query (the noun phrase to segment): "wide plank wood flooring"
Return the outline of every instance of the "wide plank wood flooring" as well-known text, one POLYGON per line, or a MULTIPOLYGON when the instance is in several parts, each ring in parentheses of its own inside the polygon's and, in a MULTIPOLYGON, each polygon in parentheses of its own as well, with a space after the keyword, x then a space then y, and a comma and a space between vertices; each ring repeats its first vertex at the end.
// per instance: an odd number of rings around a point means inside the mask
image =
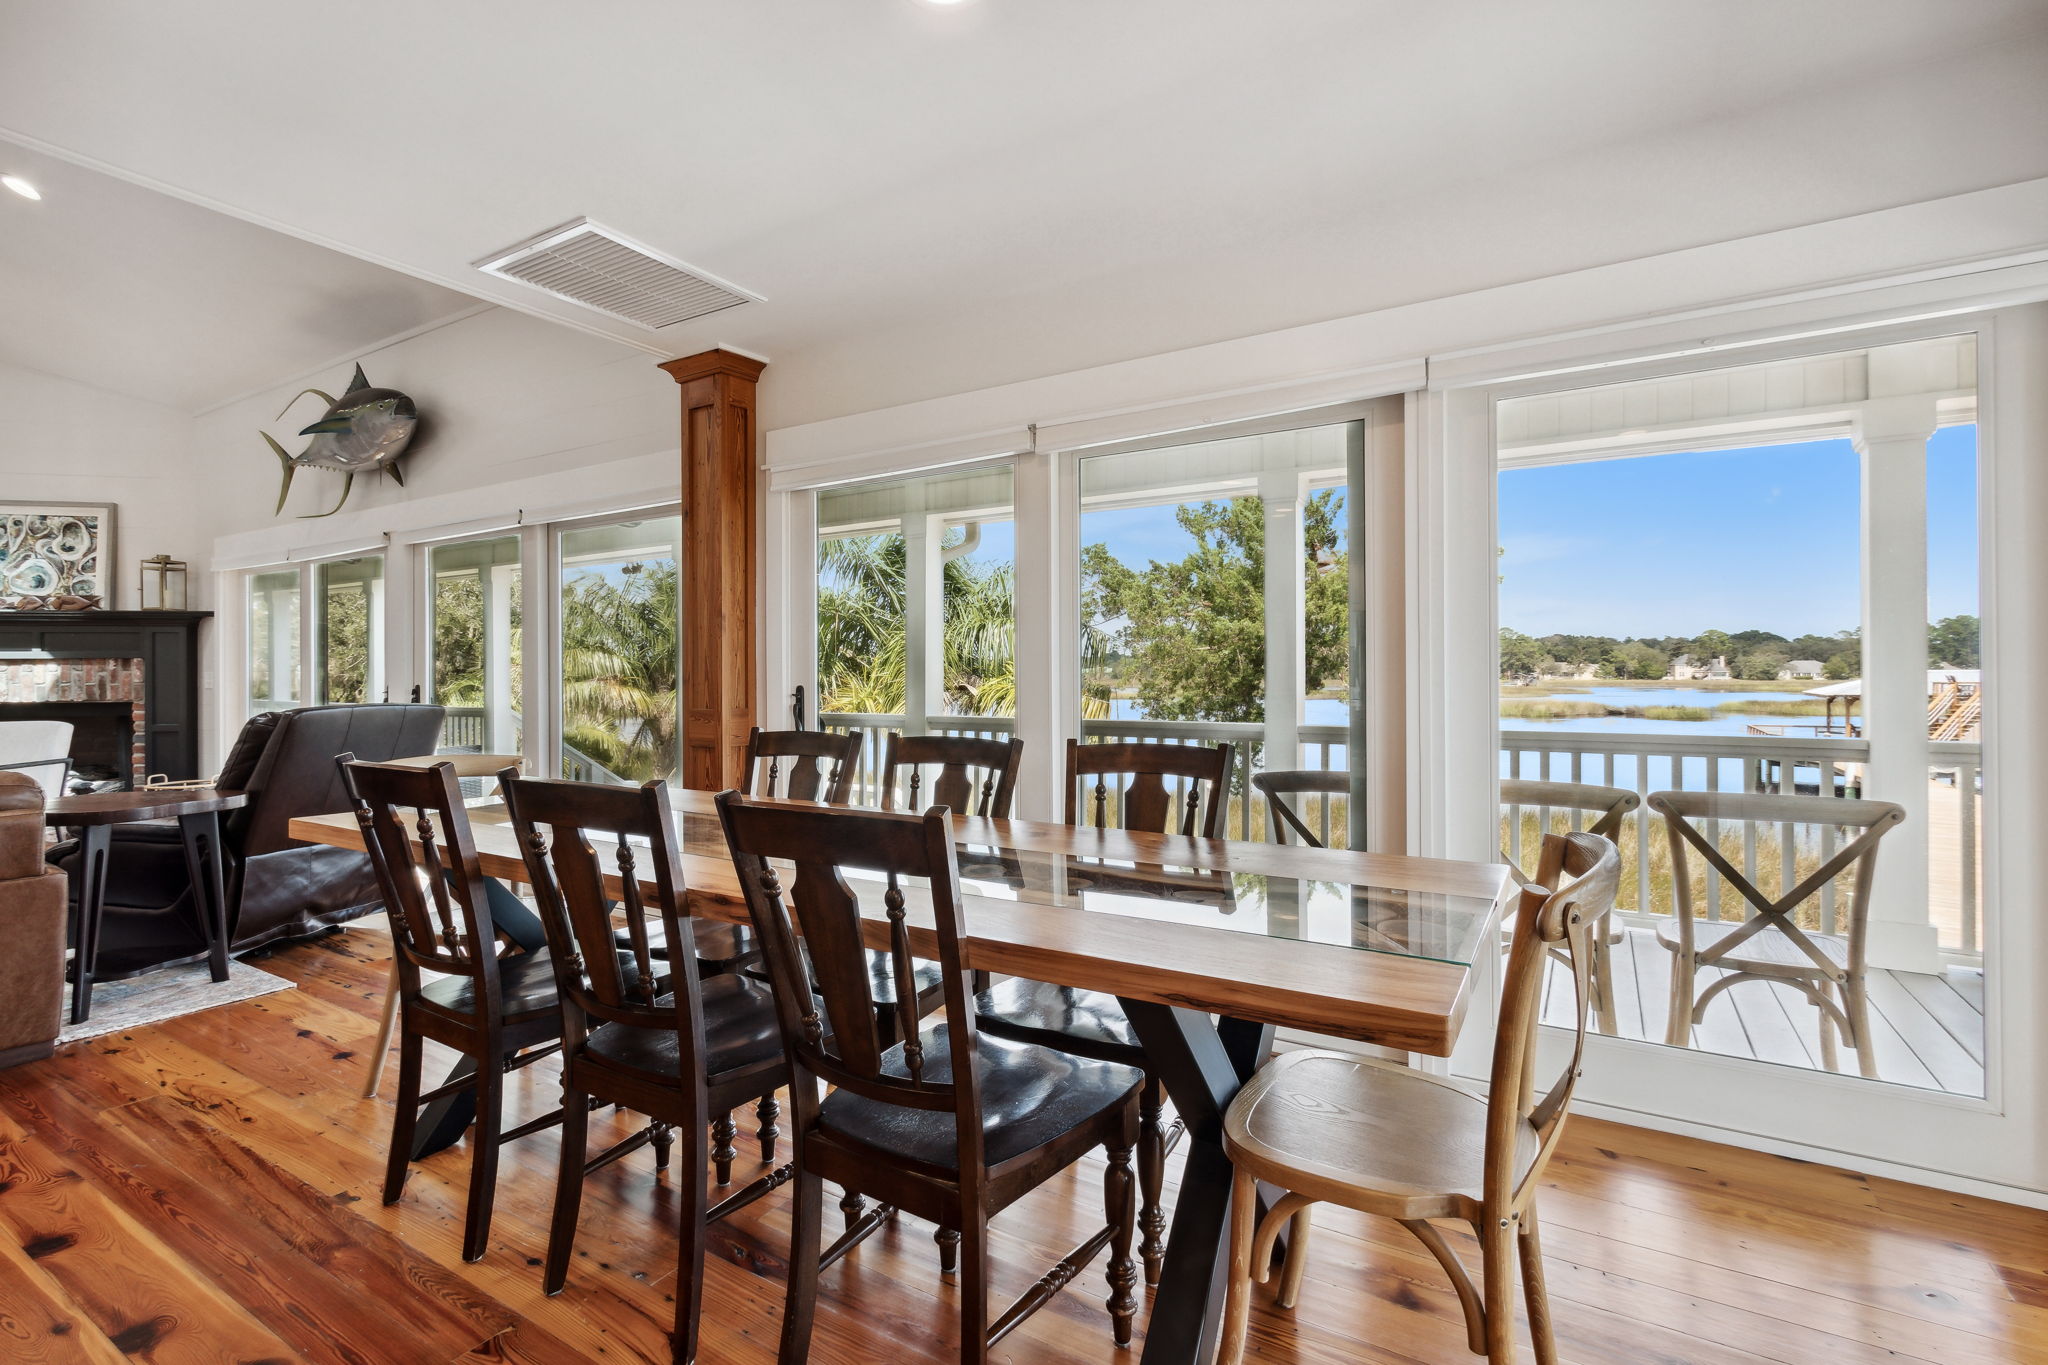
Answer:
MULTIPOLYGON (((459 1261, 465 1146, 417 1166, 401 1204, 384 1209, 377 1194, 390 1117, 388 1099, 360 1099, 390 941, 361 926, 262 960, 300 989, 65 1048, 54 1060, 0 1072, 0 1362, 304 1362, 406 1365, 464 1361, 535 1365, 665 1360, 675 1256, 673 1195, 644 1152, 591 1178, 567 1292, 548 1300, 538 1287, 557 1141, 545 1133, 507 1149, 491 1252, 476 1266, 459 1261)), ((1562 1358, 1577 1365, 1929 1362, 2048 1362, 2048 1214, 1581 1118, 1548 1176, 1541 1203, 1562 1358)), ((1397 1227, 1323 1209, 1301 1309, 1279 1313, 1262 1292, 1251 1330, 1252 1358, 1305 1365, 1466 1360, 1454 1299, 1432 1260, 1397 1227)), ((825 1274, 814 1358, 823 1365, 934 1365, 954 1358, 953 1289, 940 1278, 928 1229, 904 1219, 825 1274)), ((703 1361, 771 1362, 781 1307, 788 1205, 771 1198, 714 1231, 703 1361)), ((1031 1197, 996 1221, 997 1294, 1015 1295, 1100 1218, 1099 1167, 1091 1164, 1031 1197)), ((1110 1346, 1100 1264, 998 1349, 998 1359, 1055 1365, 1137 1359, 1110 1346)), ((528 1114, 553 1106, 555 1074, 543 1063, 515 1081, 513 1109, 528 1114)))

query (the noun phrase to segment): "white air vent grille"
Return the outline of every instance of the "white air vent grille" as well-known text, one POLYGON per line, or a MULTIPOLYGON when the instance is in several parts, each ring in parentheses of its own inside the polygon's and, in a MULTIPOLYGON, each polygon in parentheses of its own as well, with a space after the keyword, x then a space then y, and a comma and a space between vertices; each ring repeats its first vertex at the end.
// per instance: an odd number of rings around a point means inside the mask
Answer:
POLYGON ((589 220, 580 219, 477 262, 476 267, 486 273, 528 285, 617 318, 652 329, 671 326, 758 299, 755 295, 655 252, 589 220))

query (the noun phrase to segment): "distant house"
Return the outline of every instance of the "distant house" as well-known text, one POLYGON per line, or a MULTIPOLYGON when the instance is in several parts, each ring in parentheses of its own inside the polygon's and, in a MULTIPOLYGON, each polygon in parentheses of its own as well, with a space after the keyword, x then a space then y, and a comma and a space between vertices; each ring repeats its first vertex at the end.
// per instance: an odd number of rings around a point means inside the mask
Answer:
POLYGON ((1781 680, 1797 680, 1817 678, 1823 676, 1824 666, 1820 661, 1810 660, 1793 660, 1780 669, 1778 676, 1781 680))
POLYGON ((1709 679, 1729 679, 1732 675, 1724 656, 1717 656, 1699 676, 1709 679))
POLYGON ((1674 680, 1685 679, 1691 679, 1694 675, 1690 655, 1682 653, 1673 656, 1667 677, 1674 680))

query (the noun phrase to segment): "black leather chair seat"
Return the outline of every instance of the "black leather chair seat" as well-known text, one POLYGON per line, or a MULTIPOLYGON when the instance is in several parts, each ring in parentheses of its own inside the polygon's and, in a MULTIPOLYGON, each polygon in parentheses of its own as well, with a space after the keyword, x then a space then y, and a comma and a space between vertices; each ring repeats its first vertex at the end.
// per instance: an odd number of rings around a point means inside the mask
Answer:
MULTIPOLYGON (((558 999, 551 960, 546 950, 504 958, 499 961, 500 996, 506 1022, 524 1022, 558 1007, 558 999)), ((478 1011, 474 982, 466 976, 447 976, 424 982, 420 993, 423 1001, 451 1012, 467 1016, 478 1011)))
MULTIPOLYGON (((882 950, 867 950, 866 954, 870 980, 870 993, 878 1006, 891 1006, 897 1003, 896 981, 891 956, 882 950)), ((920 1000, 925 1000, 942 986, 942 973, 938 964, 921 959, 913 959, 912 977, 914 988, 920 1000)), ((767 974, 764 967, 749 967, 748 974, 765 981, 767 974)))
MULTIPOLYGON (((1038 1046, 978 1034, 978 1066, 986 1162, 992 1167, 1048 1144, 1128 1100, 1144 1079, 1136 1068, 1098 1061, 1038 1046)), ((912 1163, 945 1170, 958 1170, 954 1111, 923 1111, 874 1101, 842 1089, 833 1092, 819 1108, 820 1128, 912 1163)), ((951 1057, 947 1026, 941 1024, 924 1036, 924 1080, 937 1083, 951 1081, 951 1057)), ((884 1053, 883 1071, 898 1076, 909 1076, 902 1043, 884 1053)))
POLYGON ((1139 1062, 1145 1054, 1117 998, 1109 994, 1013 977, 976 996, 977 1027, 1007 1039, 1074 1051, 1103 1060, 1139 1062))
MULTIPOLYGON (((701 990, 705 1028, 705 1062, 707 1072, 714 1077, 782 1057, 782 1045, 772 995, 767 986, 740 973, 704 979, 701 990)), ((584 1054, 592 1060, 626 1069, 673 1078, 680 1074, 679 1038, 671 1031, 640 1028, 607 1022, 592 1030, 584 1054)), ((673 996, 663 996, 661 1004, 673 1004, 673 996)))

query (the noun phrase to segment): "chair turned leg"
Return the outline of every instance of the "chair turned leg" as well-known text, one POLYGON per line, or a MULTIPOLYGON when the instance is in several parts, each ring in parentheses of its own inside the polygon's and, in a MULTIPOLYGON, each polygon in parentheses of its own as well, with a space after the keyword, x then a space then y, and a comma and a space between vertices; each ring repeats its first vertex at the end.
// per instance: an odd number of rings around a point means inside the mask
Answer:
POLYGON ((399 1085, 383 1198, 384 1204, 391 1205, 399 1200, 407 1174, 417 1126, 423 1057, 423 1039, 417 1034, 407 1031, 401 1034, 399 1085))
POLYGON ((950 1276, 957 1274, 958 1264, 958 1254, 962 1236, 958 1230, 941 1227, 935 1230, 934 1239, 939 1251, 941 1274, 950 1276))
POLYGON ((1557 1358, 1535 1209, 1532 1203, 1524 1212, 1519 1245, 1524 1291, 1537 1365, 1556 1365, 1557 1358))
POLYGON ((961 1235, 962 1265, 958 1280, 961 1309, 961 1335, 960 1358, 963 1365, 989 1365, 989 1275, 986 1218, 981 1209, 967 1209, 964 1213, 961 1235))
POLYGON ((565 1087, 562 1106, 563 1118, 556 1190, 543 1278, 544 1293, 552 1297, 563 1289, 578 1222, 585 1170, 589 1107, 582 1095, 565 1087))
POLYGON ((1514 1365, 1516 1241, 1519 1235, 1517 1224, 1504 1218, 1478 1224, 1482 1255, 1481 1293, 1483 1298, 1486 1359, 1493 1365, 1514 1365))
POLYGON ((865 1214, 866 1208, 863 1198, 850 1187, 843 1187, 838 1206, 842 1213, 846 1228, 850 1230, 865 1214))
POLYGON ((373 1098, 377 1095, 385 1069, 392 1038, 399 1012, 400 994, 400 982, 398 966, 395 957, 387 981, 378 1034, 371 1059, 369 1071, 362 1094, 364 1098, 373 1098))
MULTIPOLYGON (((1822 1069, 1831 1072, 1839 1071, 1838 1038, 1842 1033, 1830 1010, 1824 1006, 1819 1008, 1820 1054, 1822 1069)), ((1835 995, 1833 983, 1823 978, 1817 987, 1823 1000, 1834 1001, 1835 995)))
POLYGON ((1689 1047, 1691 1043, 1695 967, 1690 959, 1682 955, 1674 955, 1673 961, 1666 1043, 1676 1047, 1689 1047))
POLYGON ((781 1133, 777 1123, 780 1113, 780 1105, 774 1094, 770 1093, 762 1097, 756 1106, 755 1112, 758 1124, 757 1133, 763 1163, 772 1166, 775 1160, 777 1141, 781 1133))
POLYGON ((734 1144, 739 1130, 732 1111, 727 1111, 714 1120, 710 1131, 711 1143, 710 1159, 714 1167, 716 1182, 720 1187, 731 1183, 733 1164, 738 1155, 734 1144))
POLYGON ((680 1226, 677 1275, 675 1288, 676 1312, 671 1341, 671 1365, 691 1365, 696 1360, 703 1295, 703 1266, 706 1244, 705 1222, 708 1209, 708 1196, 702 1174, 709 1159, 705 1128, 700 1124, 686 1124, 685 1169, 695 1173, 695 1178, 684 1182, 679 1210, 680 1226))
POLYGON ((1234 1176, 1230 1208, 1231 1212, 1229 1263, 1227 1273, 1227 1293, 1216 1365, 1241 1365, 1246 1340, 1253 1278, 1253 1249, 1257 1216, 1257 1179, 1248 1172, 1239 1169, 1234 1176))
POLYGON ((1105 1212, 1111 1232, 1110 1258, 1107 1270, 1109 1293, 1106 1304, 1112 1322, 1113 1342, 1119 1349, 1131 1345, 1138 1302, 1136 1291, 1140 1272, 1131 1252, 1134 1239, 1136 1205, 1131 1157, 1132 1134, 1128 1130, 1107 1147, 1104 1189, 1105 1212))
POLYGON ((671 1153, 674 1144, 673 1129, 671 1125, 664 1123, 655 1123, 650 1126, 650 1141, 655 1153, 657 1174, 665 1174, 670 1167, 671 1153))
POLYGON ((809 1357, 819 1275, 822 1191, 822 1183, 816 1174, 802 1171, 794 1181, 791 1219, 792 1227, 786 1300, 778 1359, 781 1365, 802 1365, 809 1357))
POLYGON ((1870 1022, 1867 995, 1860 980, 1852 979, 1843 984, 1842 989, 1852 1036, 1846 1041, 1857 1050, 1860 1074, 1865 1078, 1878 1080, 1879 1072, 1870 1022))
POLYGON ((1589 941, 1589 963, 1594 991, 1594 1009, 1597 1029, 1604 1035, 1614 1036, 1619 1034, 1613 978, 1612 955, 1609 945, 1608 917, 1603 917, 1589 941))
POLYGON ((1139 1253, 1143 1261, 1145 1282, 1149 1287, 1158 1285, 1165 1252, 1166 1217, 1161 1204, 1165 1169, 1165 1127, 1162 1122, 1164 1087, 1157 1075, 1147 1075, 1140 1094, 1140 1119, 1137 1153, 1137 1174, 1141 1197, 1139 1218, 1140 1242, 1139 1253))
POLYGON ((502 1124, 504 1058, 488 1056, 480 1059, 475 1076, 476 1116, 472 1134, 471 1177, 465 1225, 463 1260, 470 1263, 480 1260, 487 1250, 493 1211, 502 1124))

